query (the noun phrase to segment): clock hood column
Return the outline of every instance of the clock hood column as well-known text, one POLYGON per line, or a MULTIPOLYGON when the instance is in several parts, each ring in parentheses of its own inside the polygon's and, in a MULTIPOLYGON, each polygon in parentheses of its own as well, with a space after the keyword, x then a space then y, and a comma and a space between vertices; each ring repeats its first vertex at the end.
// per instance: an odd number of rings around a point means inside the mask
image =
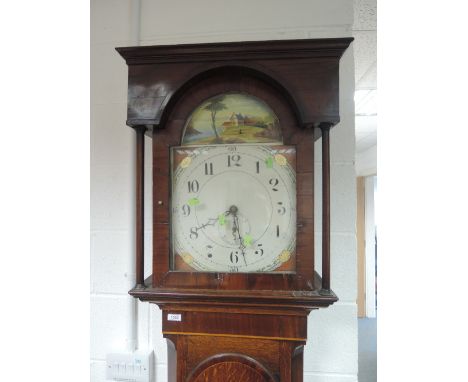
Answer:
POLYGON ((136 274, 136 282, 135 289, 137 290, 144 289, 144 163, 145 149, 144 134, 147 129, 143 126, 136 126, 134 129, 136 133, 136 233, 135 264, 136 274))

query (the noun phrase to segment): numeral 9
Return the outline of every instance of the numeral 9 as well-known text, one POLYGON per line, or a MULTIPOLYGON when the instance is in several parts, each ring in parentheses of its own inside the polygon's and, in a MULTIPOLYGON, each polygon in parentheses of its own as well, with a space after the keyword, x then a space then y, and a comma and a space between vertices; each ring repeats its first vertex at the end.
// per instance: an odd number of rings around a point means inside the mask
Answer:
POLYGON ((191 209, 189 205, 186 204, 182 206, 182 212, 183 216, 187 217, 188 216, 190 215, 191 211, 191 209))

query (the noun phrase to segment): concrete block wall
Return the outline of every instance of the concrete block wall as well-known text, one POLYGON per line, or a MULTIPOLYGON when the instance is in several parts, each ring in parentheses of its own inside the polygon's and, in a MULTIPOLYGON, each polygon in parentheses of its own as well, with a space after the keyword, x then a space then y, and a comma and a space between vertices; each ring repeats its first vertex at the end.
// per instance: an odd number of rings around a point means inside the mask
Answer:
MULTIPOLYGON (((353 1, 343 0, 245 1, 232 2, 208 0, 193 2, 173 0, 91 0, 91 284, 91 382, 105 382, 105 357, 108 352, 130 351, 135 347, 154 350, 156 359, 155 382, 166 382, 167 364, 166 343, 161 334, 161 313, 156 306, 134 301, 126 294, 136 279, 133 261, 134 245, 134 135, 132 130, 125 126, 126 110, 127 69, 124 61, 113 49, 118 46, 231 41, 333 37, 350 36, 353 19, 353 1)), ((340 77, 340 103, 342 122, 331 131, 331 165, 332 286, 341 300, 329 309, 312 312, 309 317, 309 340, 305 350, 304 369, 304 380, 318 382, 357 382, 356 254, 355 221, 354 125, 354 63, 352 46, 342 58, 340 77)), ((320 228, 321 220, 320 199, 321 153, 319 140, 316 151, 317 169, 316 187, 317 195, 317 266, 320 270, 320 228)), ((147 196, 151 196, 151 143, 147 138, 146 164, 146 184, 147 196)), ((145 233, 146 273, 151 274, 151 231, 145 233)), ((151 200, 147 197, 145 209, 146 228, 151 228, 151 200)))

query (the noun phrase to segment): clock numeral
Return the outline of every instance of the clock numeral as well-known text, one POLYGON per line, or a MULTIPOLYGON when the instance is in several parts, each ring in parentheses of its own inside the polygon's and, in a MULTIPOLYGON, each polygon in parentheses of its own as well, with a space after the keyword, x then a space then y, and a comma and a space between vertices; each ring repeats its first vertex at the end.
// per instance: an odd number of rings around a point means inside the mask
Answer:
POLYGON ((197 193, 199 190, 199 184, 197 180, 193 180, 188 182, 188 189, 189 193, 197 193))
POLYGON ((184 215, 186 217, 190 215, 191 211, 190 205, 186 204, 182 206, 182 211, 183 217, 184 215))
POLYGON ((279 237, 280 232, 279 227, 279 225, 277 225, 276 228, 276 237, 279 237))
POLYGON ((241 156, 237 154, 233 154, 235 155, 228 155, 228 167, 237 166, 235 167, 239 167, 242 165, 238 162, 240 162, 241 156))
POLYGON ((278 186, 279 182, 280 181, 276 178, 272 178, 269 180, 269 184, 272 186, 272 190, 274 191, 278 191, 279 190, 275 187, 278 186))
POLYGON ((237 147, 235 146, 228 146, 227 149, 229 151, 237 151, 237 147))
POLYGON ((279 215, 284 215, 286 212, 286 208, 284 207, 282 202, 279 202, 277 203, 279 207, 278 207, 277 211, 279 215))
POLYGON ((205 163, 205 175, 213 175, 213 163, 205 163))
POLYGON ((230 255, 230 259, 231 263, 236 264, 237 264, 239 260, 238 254, 237 250, 236 252, 232 251, 230 255))
POLYGON ((198 238, 198 232, 197 227, 192 227, 190 230, 190 239, 194 240, 198 238))
POLYGON ((239 270, 239 268, 235 266, 228 266, 228 271, 231 272, 238 272, 239 270))
POLYGON ((258 244, 258 247, 256 251, 255 252, 256 255, 258 255, 262 256, 264 252, 265 251, 261 248, 259 247, 262 247, 262 244, 258 244))
POLYGON ((260 172, 260 163, 258 160, 256 163, 256 173, 259 174, 260 172))

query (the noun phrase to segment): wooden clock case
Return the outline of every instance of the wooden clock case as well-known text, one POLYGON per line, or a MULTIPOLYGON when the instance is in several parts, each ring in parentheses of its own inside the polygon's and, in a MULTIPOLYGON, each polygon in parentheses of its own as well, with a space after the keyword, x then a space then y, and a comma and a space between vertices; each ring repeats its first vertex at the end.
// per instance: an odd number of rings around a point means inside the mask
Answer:
POLYGON ((272 41, 116 48, 129 65, 127 124, 135 129, 137 134, 137 238, 136 257, 137 285, 128 293, 141 300, 157 304, 163 311, 163 335, 168 339, 169 381, 302 381, 302 353, 307 337, 307 316, 311 310, 331 305, 338 300, 330 288, 329 171, 329 129, 339 122, 339 60, 353 38, 272 41), (278 115, 285 145, 295 145, 297 154, 297 228, 296 271, 292 273, 213 273, 172 271, 170 261, 170 192, 171 188, 170 147, 180 145, 185 124, 192 111, 208 98, 230 92, 250 94, 262 100, 278 115), (143 205, 144 133, 153 139, 153 274, 143 281, 143 205), (322 234, 322 279, 314 269, 314 142, 322 137, 322 199, 323 205, 322 234), (179 316, 181 321, 168 320, 168 314, 179 316))

